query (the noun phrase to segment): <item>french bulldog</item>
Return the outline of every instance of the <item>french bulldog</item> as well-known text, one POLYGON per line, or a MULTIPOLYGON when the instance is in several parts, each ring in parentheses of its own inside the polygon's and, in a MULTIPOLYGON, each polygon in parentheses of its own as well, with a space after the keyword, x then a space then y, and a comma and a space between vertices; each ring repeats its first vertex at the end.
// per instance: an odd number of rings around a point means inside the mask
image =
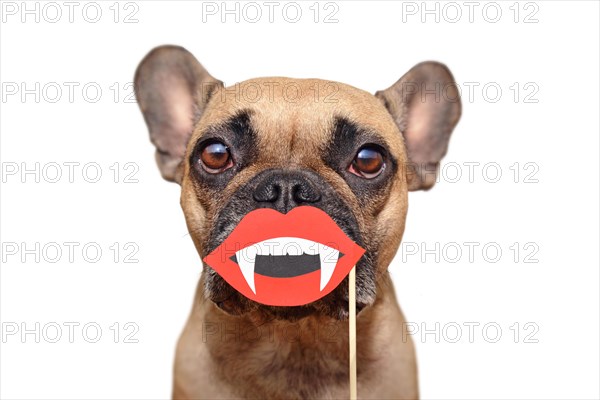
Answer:
MULTIPOLYGON (((342 232, 365 251, 356 266, 357 354, 358 397, 366 399, 414 399, 419 397, 415 351, 387 269, 402 241, 410 191, 426 190, 434 186, 440 161, 447 151, 449 138, 461 114, 460 94, 448 67, 436 62, 419 63, 388 88, 372 94, 345 84, 316 79, 264 78, 252 79, 228 87, 208 73, 192 54, 181 47, 167 45, 154 48, 140 63, 135 74, 135 94, 156 150, 156 160, 163 178, 181 185, 180 201, 191 238, 201 259, 219 247, 248 213, 266 207, 291 217, 297 207, 308 206, 324 211, 339 227, 342 232)), ((303 306, 267 306, 239 292, 205 262, 189 318, 177 345, 172 396, 177 399, 340 399, 349 397, 348 346, 348 278, 344 279, 325 296, 303 306)), ((260 294, 252 269, 259 267, 245 263, 247 284, 260 294)), ((299 276, 306 271, 288 271, 289 277, 299 276)))

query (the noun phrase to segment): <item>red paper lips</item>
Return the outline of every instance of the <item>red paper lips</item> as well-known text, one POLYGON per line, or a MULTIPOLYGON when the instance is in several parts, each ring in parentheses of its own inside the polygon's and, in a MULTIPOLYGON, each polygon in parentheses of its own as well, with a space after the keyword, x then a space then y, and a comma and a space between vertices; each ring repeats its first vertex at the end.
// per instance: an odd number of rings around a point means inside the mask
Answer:
POLYGON ((245 216, 222 244, 204 258, 204 262, 210 266, 232 286, 249 299, 268 305, 283 306, 293 306, 302 305, 315 301, 331 292, 348 274, 352 268, 364 253, 363 249, 346 236, 333 220, 323 211, 315 207, 299 206, 285 214, 266 208, 254 210, 245 216))

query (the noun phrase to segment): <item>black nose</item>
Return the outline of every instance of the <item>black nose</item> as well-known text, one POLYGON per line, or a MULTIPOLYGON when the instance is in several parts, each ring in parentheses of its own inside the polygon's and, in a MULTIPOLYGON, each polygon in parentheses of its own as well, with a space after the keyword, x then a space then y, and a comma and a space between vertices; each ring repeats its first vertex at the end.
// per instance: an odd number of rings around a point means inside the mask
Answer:
POLYGON ((307 171, 299 171, 270 170, 262 173, 255 178, 258 182, 253 191, 253 199, 263 207, 268 207, 273 208, 281 212, 286 213, 294 207, 305 204, 318 203, 321 199, 321 192, 318 187, 316 178, 314 173, 307 171))

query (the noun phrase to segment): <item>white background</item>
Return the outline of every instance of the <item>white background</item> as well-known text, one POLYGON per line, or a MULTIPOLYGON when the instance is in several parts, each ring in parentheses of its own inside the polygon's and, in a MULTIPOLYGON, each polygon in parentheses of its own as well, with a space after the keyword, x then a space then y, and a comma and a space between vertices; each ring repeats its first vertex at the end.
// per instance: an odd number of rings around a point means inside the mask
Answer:
MULTIPOLYGON (((444 166, 463 165, 462 178, 454 184, 455 168, 429 192, 412 193, 404 240, 430 249, 456 243, 463 248, 462 258, 453 264, 454 253, 435 255, 399 253, 390 267, 402 309, 413 326, 433 330, 438 322, 440 337, 416 334, 422 398, 599 398, 599 236, 598 91, 599 7, 597 2, 537 2, 530 5, 499 2, 483 10, 485 3, 479 3, 469 22, 469 8, 461 1, 449 7, 439 2, 439 23, 433 13, 421 21, 422 2, 337 2, 336 23, 323 23, 324 16, 335 9, 321 5, 317 24, 310 3, 300 3, 303 14, 298 23, 286 22, 279 5, 270 24, 265 5, 260 22, 235 21, 231 14, 223 24, 219 14, 203 18, 202 3, 143 1, 121 9, 116 24, 113 2, 98 2, 103 14, 96 24, 82 17, 83 1, 75 10, 71 24, 65 4, 58 2, 63 18, 51 24, 56 11, 39 2, 40 22, 31 14, 21 24, 21 1, 16 14, 3 2, 0 73, 3 85, 1 109, 2 209, 2 246, 18 245, 17 255, 4 251, 1 272, 1 319, 5 330, 15 326, 33 329, 36 322, 48 329, 36 344, 35 334, 2 335, 0 395, 5 398, 169 398, 174 347, 189 312, 201 264, 187 232, 179 205, 179 186, 161 180, 138 105, 126 102, 136 65, 152 47, 169 42, 191 50, 211 73, 228 84, 259 76, 315 77, 344 82, 372 92, 388 87, 413 65, 428 58, 446 63, 463 89, 463 116, 452 138, 444 166), (38 161, 41 169, 50 163, 78 162, 72 184, 65 165, 59 182, 20 173, 22 165, 32 169, 38 161), (65 246, 60 260, 52 264, 53 251, 36 262, 34 253, 21 260, 23 246, 33 249, 37 241, 41 248, 49 243, 79 242, 71 263, 65 246), (87 343, 80 328, 91 321, 103 328, 98 343, 87 343), (96 162, 103 173, 98 183, 87 183, 82 174, 82 165, 96 162), (95 242, 104 252, 95 264, 82 258, 82 246, 95 242), (503 250, 498 262, 485 261, 481 248, 489 242, 503 250), (127 321, 138 325, 137 343, 123 343, 127 321), (124 263, 128 242, 138 245, 137 263, 124 263), (103 93, 95 104, 93 88, 85 100, 81 88, 94 81, 103 93), (137 164, 136 183, 125 183, 125 163, 137 164), (32 93, 21 99, 21 83, 31 90, 40 82, 39 103, 32 93), (470 183, 463 162, 480 162, 470 183), (494 343, 495 329, 481 330, 487 322, 499 325, 503 335, 494 343), (479 242, 471 263, 464 242, 479 242), (482 175, 482 167, 489 162, 503 174, 496 184, 494 167, 482 175), (73 343, 69 343, 67 322, 77 322, 73 343), (55 334, 52 323, 63 326, 61 340, 50 343, 55 334), (62 88, 62 98, 53 104, 54 92, 52 81, 62 88), (78 82, 71 103, 66 82, 78 82), (471 344, 466 324, 478 323, 471 344), (121 173, 116 184, 111 166, 117 161, 121 173), (134 10, 137 23, 123 23, 125 16, 134 10), (116 241, 121 249, 116 264, 111 247, 116 241), (462 327, 462 337, 453 344, 456 324, 462 327), (536 248, 535 264, 523 261, 536 248), (118 344, 110 327, 119 322, 118 344), (520 249, 517 260, 511 247, 516 241, 520 249), (479 84, 469 96, 468 82, 479 84), (453 24, 457 7, 463 17, 453 24), (15 175, 6 175, 15 165, 20 169, 15 175), (515 344, 515 323, 519 323, 519 336, 515 344), (503 13, 494 24, 496 7, 503 13), (514 183, 516 162, 521 173, 514 183), (496 99, 495 87, 501 87, 502 95, 496 99), (115 81, 120 89, 115 103, 115 81)), ((51 180, 57 170, 45 169, 51 180)))

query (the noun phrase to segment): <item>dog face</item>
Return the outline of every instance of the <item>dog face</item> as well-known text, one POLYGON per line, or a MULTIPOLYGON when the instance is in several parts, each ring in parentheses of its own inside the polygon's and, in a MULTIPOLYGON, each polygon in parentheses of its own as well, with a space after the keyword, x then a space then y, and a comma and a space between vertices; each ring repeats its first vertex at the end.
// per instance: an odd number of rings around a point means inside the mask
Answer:
MULTIPOLYGON (((200 255, 204 257, 220 245, 246 214, 258 208, 272 208, 284 214, 298 206, 307 205, 324 210, 349 238, 365 249, 365 254, 357 264, 357 309, 361 309, 375 302, 378 279, 384 275, 401 241, 407 209, 408 190, 429 189, 436 180, 436 168, 446 151, 450 134, 459 118, 461 109, 457 88, 449 71, 439 63, 420 63, 389 88, 374 95, 344 84, 313 79, 265 78, 249 80, 228 88, 209 74, 190 53, 180 47, 164 46, 155 49, 146 56, 138 68, 135 80, 136 95, 157 151, 157 162, 164 178, 182 184, 181 202, 190 234, 200 255)), ((226 312, 237 315, 258 309, 279 318, 294 319, 316 312, 336 318, 347 318, 347 281, 321 299, 305 306, 289 307, 264 306, 250 300, 235 290, 208 266, 204 265, 202 282, 205 296, 226 312)))

